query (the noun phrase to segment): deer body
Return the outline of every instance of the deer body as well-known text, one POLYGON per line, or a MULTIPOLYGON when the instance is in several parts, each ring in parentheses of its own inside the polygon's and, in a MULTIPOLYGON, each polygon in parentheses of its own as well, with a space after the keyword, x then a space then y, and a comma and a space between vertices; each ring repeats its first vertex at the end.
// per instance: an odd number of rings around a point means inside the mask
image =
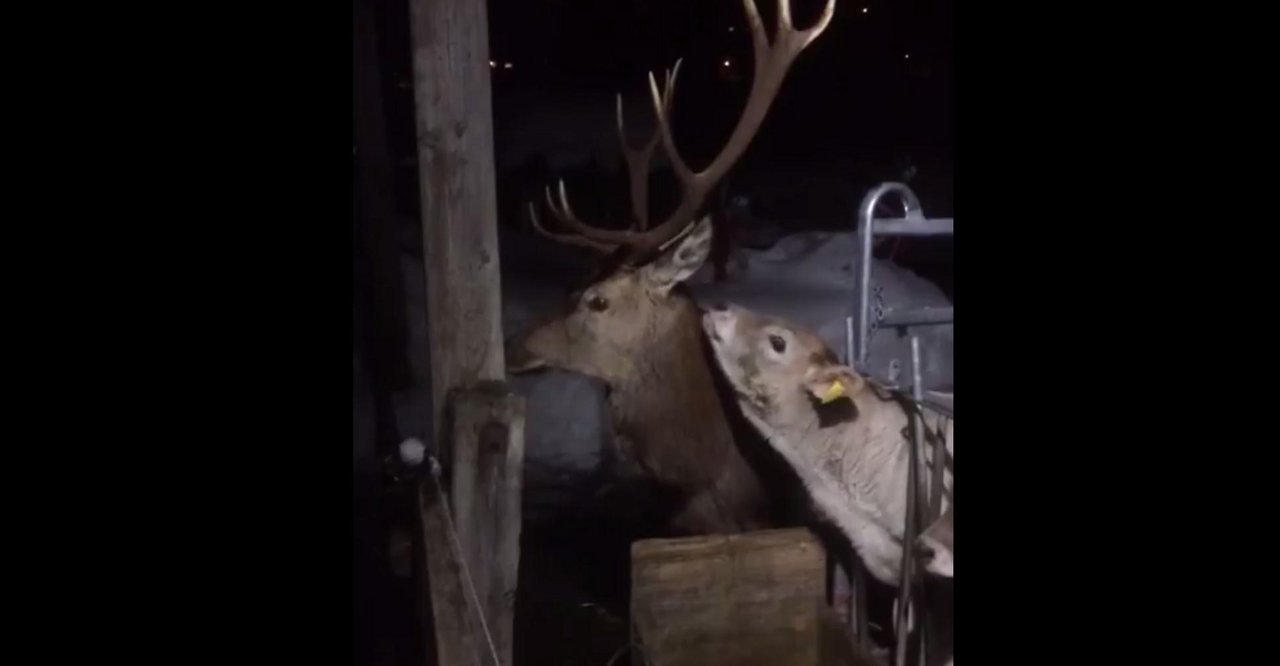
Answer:
POLYGON ((702 265, 710 248, 711 225, 705 219, 680 243, 650 265, 635 271, 622 271, 580 293, 568 314, 548 319, 522 336, 510 355, 509 364, 517 370, 543 364, 596 377, 607 383, 614 434, 622 455, 644 475, 672 487, 687 498, 671 523, 677 531, 696 533, 734 532, 766 525, 769 505, 760 480, 739 450, 714 383, 712 369, 701 338, 698 309, 677 283, 702 265))
POLYGON ((734 439, 727 412, 716 391, 711 364, 704 349, 696 306, 677 286, 701 267, 710 252, 712 232, 709 217, 692 224, 709 194, 746 149, 761 124, 793 61, 830 23, 836 2, 829 0, 814 26, 800 31, 792 25, 789 0, 778 0, 777 26, 772 37, 766 31, 753 0, 741 0, 754 45, 754 75, 745 108, 724 147, 706 167, 697 172, 684 161, 675 147, 669 116, 681 62, 667 72, 661 89, 651 73, 648 84, 656 128, 647 141, 636 148, 627 141, 621 96, 617 102, 617 127, 629 176, 632 216, 627 229, 609 229, 586 224, 573 213, 563 180, 559 182, 558 201, 546 190, 546 205, 564 230, 556 232, 542 225, 532 204, 528 207, 534 228, 549 239, 621 258, 622 265, 574 296, 567 310, 535 326, 517 339, 507 364, 513 372, 548 365, 597 377, 609 384, 612 419, 621 452, 651 479, 678 491, 681 501, 671 528, 697 533, 738 531, 761 525, 770 507, 761 482, 734 439), (652 159, 660 147, 682 189, 679 203, 659 224, 649 224, 648 177, 652 159))

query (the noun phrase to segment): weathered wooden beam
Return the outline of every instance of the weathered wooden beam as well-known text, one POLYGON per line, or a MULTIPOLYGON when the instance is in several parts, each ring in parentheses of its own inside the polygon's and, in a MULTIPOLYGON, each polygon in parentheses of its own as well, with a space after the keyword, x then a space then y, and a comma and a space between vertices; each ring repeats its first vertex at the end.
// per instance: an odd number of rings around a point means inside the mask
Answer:
POLYGON ((754 532, 738 535, 646 540, 632 544, 632 621, 638 662, 658 666, 698 666, 727 665, 816 666, 825 652, 819 614, 825 605, 826 554, 819 542, 805 528, 754 532))
POLYGON ((484 0, 409 0, 430 353, 432 410, 436 450, 450 476, 447 512, 429 478, 419 492, 429 585, 423 596, 434 617, 435 655, 426 655, 427 661, 447 666, 494 663, 494 650, 500 663, 512 664, 511 641, 520 519, 520 474, 523 458, 523 402, 502 388, 480 383, 504 378, 500 291, 486 6, 484 0), (481 627, 472 589, 486 620, 481 627))
POLYGON ((431 356, 434 415, 440 417, 449 391, 482 380, 500 380, 504 377, 498 244, 486 6, 484 0, 410 0, 419 173, 431 356))

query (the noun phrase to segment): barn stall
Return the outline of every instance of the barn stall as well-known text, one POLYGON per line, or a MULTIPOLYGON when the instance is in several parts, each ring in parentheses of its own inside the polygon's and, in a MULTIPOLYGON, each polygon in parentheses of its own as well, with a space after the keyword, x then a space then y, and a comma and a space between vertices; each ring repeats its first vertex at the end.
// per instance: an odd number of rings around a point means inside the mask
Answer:
MULTIPOLYGON (((608 424, 606 387, 591 377, 563 371, 512 377, 503 371, 503 340, 560 304, 583 258, 524 229, 498 230, 494 206, 492 146, 486 123, 489 67, 484 41, 484 7, 460 3, 411 4, 417 93, 429 88, 431 103, 418 105, 420 164, 421 222, 406 226, 395 212, 380 208, 378 143, 377 112, 358 112, 380 95, 357 83, 357 193, 363 193, 357 240, 364 258, 368 324, 357 353, 357 428, 376 429, 357 433, 358 488, 389 485, 358 542, 396 563, 377 585, 398 604, 391 620, 412 650, 382 648, 386 662, 497 663, 707 663, 719 654, 730 663, 750 663, 746 655, 791 654, 796 663, 874 663, 867 609, 848 609, 843 600, 867 602, 866 595, 850 594, 836 564, 852 560, 821 534, 805 529, 758 531, 730 537, 652 538, 662 531, 645 509, 645 489, 628 483, 608 424), (411 435, 425 443, 421 459, 398 445, 411 435)), ((950 302, 940 289, 907 269, 870 255, 875 235, 950 233, 950 221, 927 220, 909 189, 893 186, 871 192, 848 231, 792 233, 765 249, 738 249, 728 279, 717 280, 706 266, 687 282, 697 301, 729 300, 803 322, 872 376, 919 391, 915 398, 949 404, 952 384, 950 302), (883 194, 902 198, 906 210, 896 220, 867 224, 883 194), (877 228, 877 234, 865 238, 853 229, 877 228)))

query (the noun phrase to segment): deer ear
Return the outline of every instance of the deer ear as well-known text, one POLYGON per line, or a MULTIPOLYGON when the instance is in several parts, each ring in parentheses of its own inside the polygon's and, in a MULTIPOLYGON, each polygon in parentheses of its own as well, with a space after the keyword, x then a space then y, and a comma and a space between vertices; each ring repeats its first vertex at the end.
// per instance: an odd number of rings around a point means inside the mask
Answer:
POLYGON ((662 254, 643 269, 643 276, 651 290, 666 293, 678 283, 688 278, 700 268, 710 253, 712 234, 711 218, 707 216, 696 222, 690 231, 666 249, 662 254))
POLYGON ((805 391, 823 404, 827 404, 844 397, 851 397, 862 391, 866 384, 865 380, 850 368, 842 365, 831 365, 812 370, 805 379, 804 385, 805 391))

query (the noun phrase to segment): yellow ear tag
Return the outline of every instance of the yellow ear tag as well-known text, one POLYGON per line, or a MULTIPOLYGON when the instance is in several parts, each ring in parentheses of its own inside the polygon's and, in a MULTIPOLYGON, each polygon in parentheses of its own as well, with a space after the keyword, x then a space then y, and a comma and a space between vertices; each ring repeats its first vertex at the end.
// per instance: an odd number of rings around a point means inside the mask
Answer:
POLYGON ((819 399, 822 404, 827 404, 845 395, 844 385, 839 380, 835 380, 819 399))

